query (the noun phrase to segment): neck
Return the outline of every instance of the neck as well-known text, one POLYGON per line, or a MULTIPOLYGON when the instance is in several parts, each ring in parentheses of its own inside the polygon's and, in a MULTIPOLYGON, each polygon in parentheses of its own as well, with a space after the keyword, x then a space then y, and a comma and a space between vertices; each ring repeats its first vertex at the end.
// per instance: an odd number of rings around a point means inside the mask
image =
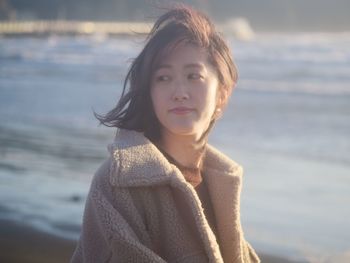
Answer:
POLYGON ((192 168, 200 168, 202 163, 203 154, 206 141, 200 142, 196 141, 194 137, 190 136, 182 136, 176 135, 169 133, 162 133, 162 137, 158 144, 161 149, 163 150, 173 158, 180 164, 185 167, 192 168))

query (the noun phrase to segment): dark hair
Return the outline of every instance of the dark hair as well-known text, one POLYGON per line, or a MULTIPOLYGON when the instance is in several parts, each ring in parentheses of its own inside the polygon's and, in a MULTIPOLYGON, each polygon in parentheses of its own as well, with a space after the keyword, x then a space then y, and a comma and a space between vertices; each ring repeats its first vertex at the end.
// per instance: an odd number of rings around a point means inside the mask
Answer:
MULTIPOLYGON (((228 46, 207 16, 200 12, 189 7, 183 6, 179 6, 170 10, 158 18, 147 37, 145 46, 141 52, 132 63, 124 82, 123 92, 116 107, 109 112, 104 116, 95 113, 96 118, 103 124, 110 127, 116 127, 143 132, 150 140, 155 141, 160 138, 160 124, 154 112, 150 92, 151 78, 157 65, 163 56, 181 42, 186 42, 191 43, 207 51, 209 63, 211 63, 217 71, 219 82, 219 94, 218 103, 221 108, 225 106, 229 96, 237 80, 237 70, 232 58, 230 50, 228 46)), ((212 125, 217 117, 213 117, 212 125)))

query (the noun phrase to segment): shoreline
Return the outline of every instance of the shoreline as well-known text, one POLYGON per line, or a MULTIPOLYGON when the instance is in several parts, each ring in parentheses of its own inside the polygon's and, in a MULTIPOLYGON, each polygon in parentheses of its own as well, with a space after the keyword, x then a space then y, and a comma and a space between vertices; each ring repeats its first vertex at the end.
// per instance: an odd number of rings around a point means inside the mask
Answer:
MULTIPOLYGON (((22 224, 5 219, 0 219, 0 262, 15 263, 25 262, 28 263, 54 263, 69 262, 70 259, 74 251, 77 241, 55 236, 51 234, 40 231, 28 225, 22 224)), ((281 257, 257 252, 263 263, 298 263, 281 257)))

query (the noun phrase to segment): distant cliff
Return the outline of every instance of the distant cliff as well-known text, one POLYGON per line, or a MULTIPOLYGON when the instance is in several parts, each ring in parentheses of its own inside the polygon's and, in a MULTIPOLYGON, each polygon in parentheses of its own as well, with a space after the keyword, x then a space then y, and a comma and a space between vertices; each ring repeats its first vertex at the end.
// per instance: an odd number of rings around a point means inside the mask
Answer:
MULTIPOLYGON (((297 30, 336 31, 341 31, 350 30, 350 1, 346 0, 258 0, 185 0, 184 2, 202 9, 208 13, 215 19, 221 22, 228 20, 234 17, 243 17, 248 19, 254 29, 259 30, 288 30, 293 31, 297 30)), ((13 19, 23 20, 27 19, 56 19, 79 20, 108 21, 137 21, 152 20, 161 11, 155 6, 162 6, 161 2, 172 2, 168 0, 72 0, 0 0, 0 19, 4 20, 13 19)))

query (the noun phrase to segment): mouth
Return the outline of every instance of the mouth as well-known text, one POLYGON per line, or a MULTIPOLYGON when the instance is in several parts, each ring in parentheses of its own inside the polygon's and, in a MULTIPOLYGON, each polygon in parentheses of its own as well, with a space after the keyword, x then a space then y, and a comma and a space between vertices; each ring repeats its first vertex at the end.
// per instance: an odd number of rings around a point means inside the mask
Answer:
POLYGON ((169 112, 177 115, 184 115, 189 113, 193 111, 194 111, 194 109, 185 107, 177 107, 170 109, 169 112))

